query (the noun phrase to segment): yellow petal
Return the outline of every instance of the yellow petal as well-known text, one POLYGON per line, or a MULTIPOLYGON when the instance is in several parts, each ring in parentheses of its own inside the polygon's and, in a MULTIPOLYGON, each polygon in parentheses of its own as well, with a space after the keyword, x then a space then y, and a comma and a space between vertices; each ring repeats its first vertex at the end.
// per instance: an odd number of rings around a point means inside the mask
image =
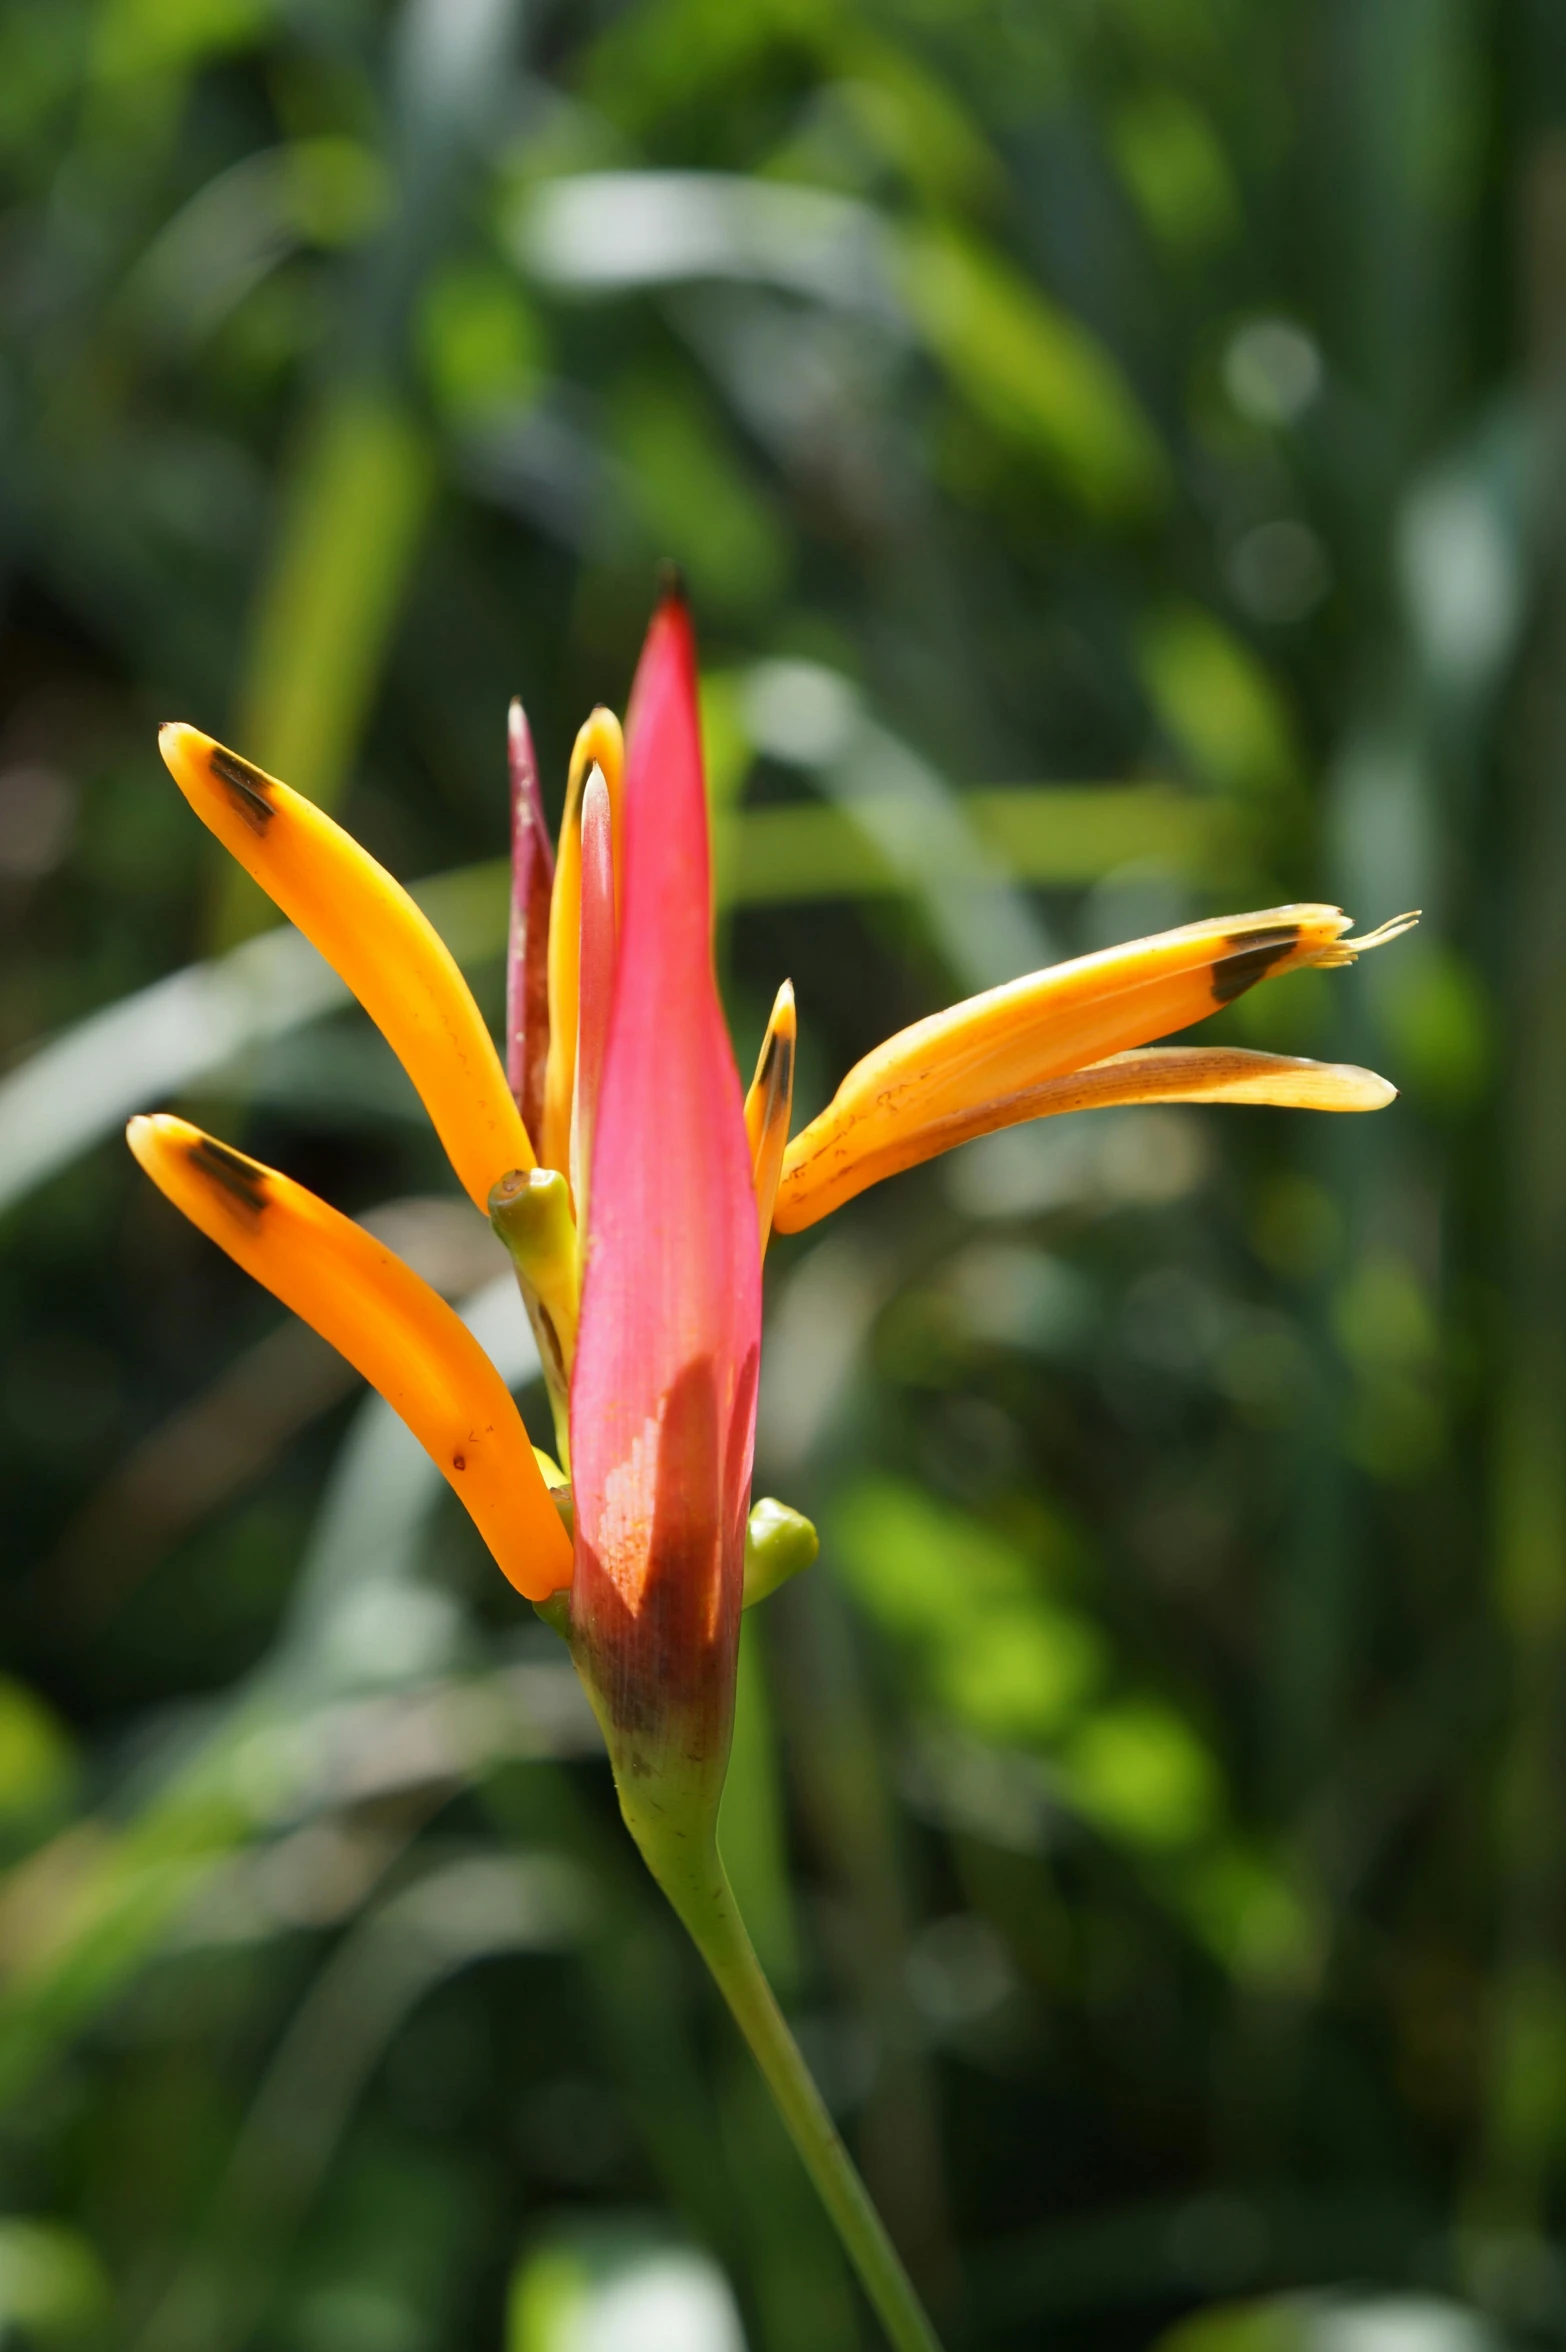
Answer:
POLYGON ((609 793, 617 907, 623 869, 622 839, 623 823, 624 745, 620 722, 609 709, 599 705, 579 730, 571 757, 551 903, 548 955, 549 969, 550 1041, 545 1081, 544 1134, 539 1143, 542 1162, 569 1177, 569 1153, 578 1021, 581 885, 581 796, 592 767, 600 769, 609 793))
POLYGON ((765 1254, 788 1135, 795 1065, 796 1011, 792 984, 786 980, 778 991, 745 1105, 746 1128, 751 1152, 762 1249, 765 1254))
POLYGON ((503 1173, 534 1164, 534 1154, 488 1031, 452 956, 426 916, 388 872, 313 803, 188 725, 168 724, 160 730, 160 748, 173 777, 195 812, 338 973, 386 1038, 418 1091, 465 1190, 486 1216, 489 1191, 503 1173))
POLYGON ((464 1503, 504 1574, 529 1599, 541 1600, 571 1581, 572 1548, 538 1467, 520 1415, 498 1372, 456 1313, 394 1253, 293 1181, 214 1140, 180 1118, 163 1115, 132 1119, 126 1134, 137 1160, 170 1200, 215 1243, 342 1353, 403 1419, 464 1503))
POLYGON ((1149 1047, 1114 1056, 1039 1088, 1034 1106, 1018 1113, 1023 1118, 1118 1104, 1190 1101, 1254 1104, 1338 1113, 1362 1113, 1382 1109, 1396 1099, 1398 1089, 1382 1076, 1360 1067, 1224 1046, 1220 1047, 1149 1047))
POLYGON ((1125 1049, 1178 1030, 1227 1004, 1264 977, 1306 965, 1340 965, 1398 935, 1416 918, 1406 915, 1357 941, 1343 938, 1349 919, 1331 906, 1301 905, 1198 923, 1063 964, 987 992, 898 1034, 851 1070, 829 1107, 788 1146, 774 1216, 776 1228, 787 1233, 807 1227, 876 1181, 971 1136, 1044 1112, 1016 1106, 1047 1086, 1125 1049))
MULTIPOLYGON (((1067 1112, 1137 1103, 1220 1102, 1265 1105, 1341 1113, 1374 1111, 1395 1100, 1397 1090, 1387 1080, 1365 1069, 1235 1048, 1148 1047, 1124 1053, 1021 1091, 1001 1103, 978 1106, 944 1124, 920 1129, 912 1151, 901 1145, 858 1165, 856 1190, 996 1129, 1067 1112)), ((796 1231, 827 1212, 820 1208, 786 1229, 796 1231)))

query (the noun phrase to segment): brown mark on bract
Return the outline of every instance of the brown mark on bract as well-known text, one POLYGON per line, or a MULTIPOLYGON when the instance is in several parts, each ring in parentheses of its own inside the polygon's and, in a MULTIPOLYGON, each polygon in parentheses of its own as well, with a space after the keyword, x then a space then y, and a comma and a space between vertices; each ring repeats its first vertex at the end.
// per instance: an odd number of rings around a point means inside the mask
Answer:
POLYGON ((466 1469, 466 1456, 460 1452, 455 1452, 452 1457, 452 1467, 460 1473, 466 1469))
POLYGON ((769 1111, 791 1094, 795 1043, 794 1037, 782 1029, 774 1029, 768 1033, 758 1080, 765 1091, 769 1111))
POLYGON ((253 833, 264 834, 275 812, 269 796, 270 781, 263 772, 224 747, 214 745, 209 755, 209 767, 215 778, 224 785, 235 807, 253 833))
POLYGON ((232 1201, 253 1216, 259 1217, 267 1205, 268 1194, 265 1170, 247 1158, 210 1138, 204 1138, 189 1147, 188 1155, 192 1165, 203 1177, 229 1195, 232 1201))
POLYGON ((1212 968, 1211 993, 1216 1006, 1227 1005, 1251 988, 1288 955, 1301 936, 1297 924, 1271 926, 1233 935, 1212 968))

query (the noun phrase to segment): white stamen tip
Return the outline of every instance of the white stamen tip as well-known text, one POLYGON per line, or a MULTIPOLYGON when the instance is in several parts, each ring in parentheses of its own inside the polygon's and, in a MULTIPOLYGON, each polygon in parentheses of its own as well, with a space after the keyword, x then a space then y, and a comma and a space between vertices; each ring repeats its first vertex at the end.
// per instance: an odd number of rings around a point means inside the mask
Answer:
POLYGON ((1390 919, 1373 931, 1357 939, 1347 938, 1341 943, 1354 954, 1359 955, 1385 945, 1412 929, 1419 921, 1422 910, 1415 909, 1390 919))

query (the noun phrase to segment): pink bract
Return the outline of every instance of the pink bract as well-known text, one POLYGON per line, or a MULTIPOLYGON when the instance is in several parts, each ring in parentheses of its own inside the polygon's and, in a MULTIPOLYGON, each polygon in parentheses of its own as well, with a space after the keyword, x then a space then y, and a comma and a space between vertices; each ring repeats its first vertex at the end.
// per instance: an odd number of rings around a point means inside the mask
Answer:
POLYGON ((755 1198, 739 1080, 719 999, 712 959, 710 860, 691 626, 682 602, 671 596, 656 615, 637 672, 629 713, 620 934, 591 1165, 584 1285, 570 1408, 577 1547, 572 1622, 589 1658, 600 1702, 631 1740, 659 1750, 670 1733, 710 1754, 727 1745, 753 1445, 761 1297, 755 1198))

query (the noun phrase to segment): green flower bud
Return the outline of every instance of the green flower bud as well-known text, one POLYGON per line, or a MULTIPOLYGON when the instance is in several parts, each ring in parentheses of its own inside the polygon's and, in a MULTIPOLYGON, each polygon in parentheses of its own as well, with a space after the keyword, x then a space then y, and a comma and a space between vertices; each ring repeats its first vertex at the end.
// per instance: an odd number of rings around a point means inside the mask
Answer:
POLYGON ((772 1498, 762 1498, 752 1507, 747 1528, 742 1606, 747 1607, 769 1596, 783 1583, 816 1560, 820 1542, 813 1524, 787 1505, 772 1498))

